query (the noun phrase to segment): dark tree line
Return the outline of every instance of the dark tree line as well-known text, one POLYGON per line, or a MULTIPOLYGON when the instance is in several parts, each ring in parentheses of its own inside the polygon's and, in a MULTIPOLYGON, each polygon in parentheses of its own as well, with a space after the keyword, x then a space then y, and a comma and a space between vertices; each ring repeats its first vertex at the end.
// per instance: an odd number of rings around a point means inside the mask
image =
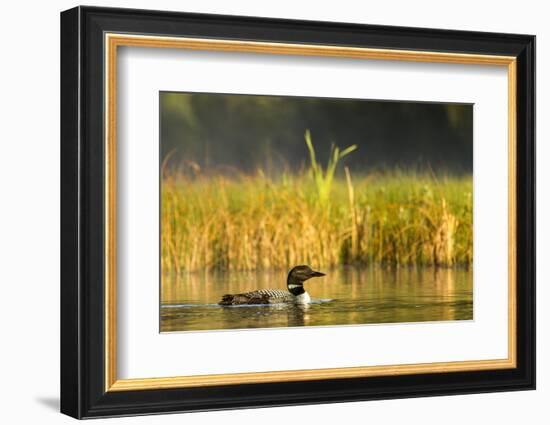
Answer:
POLYGON ((359 148, 345 160, 354 171, 399 167, 423 170, 428 167, 436 172, 471 173, 473 150, 473 105, 432 103, 268 96, 177 93, 162 93, 160 95, 161 157, 170 154, 170 164, 192 162, 207 170, 237 169, 243 172, 253 172, 260 167, 268 173, 276 173, 286 169, 295 171, 307 163, 308 154, 304 139, 304 131, 309 128, 319 159, 325 163, 332 142, 343 148, 355 143, 359 148))

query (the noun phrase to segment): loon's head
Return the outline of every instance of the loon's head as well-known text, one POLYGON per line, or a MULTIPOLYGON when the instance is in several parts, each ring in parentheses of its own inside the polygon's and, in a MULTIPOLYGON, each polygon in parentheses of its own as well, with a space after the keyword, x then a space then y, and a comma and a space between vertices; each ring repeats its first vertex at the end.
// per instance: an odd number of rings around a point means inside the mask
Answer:
POLYGON ((306 265, 300 265, 291 269, 288 275, 287 280, 287 285, 288 289, 293 295, 298 296, 305 293, 303 286, 304 282, 309 279, 314 277, 318 277, 325 276, 325 274, 321 272, 315 271, 310 267, 306 265))

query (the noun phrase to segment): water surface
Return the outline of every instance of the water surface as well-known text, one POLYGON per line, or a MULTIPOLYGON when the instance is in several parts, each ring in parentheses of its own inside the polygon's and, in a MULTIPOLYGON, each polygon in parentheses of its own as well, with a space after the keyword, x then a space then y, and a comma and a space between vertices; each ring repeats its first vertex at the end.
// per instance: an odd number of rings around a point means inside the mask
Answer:
POLYGON ((312 299, 312 304, 305 306, 287 304, 275 305, 222 307, 217 304, 223 294, 243 292, 261 288, 286 288, 286 272, 227 272, 187 273, 176 276, 163 276, 161 290, 160 328, 162 332, 202 330, 262 328, 272 328, 300 326, 340 325, 404 322, 463 320, 473 320, 472 271, 464 268, 428 268, 403 268, 392 270, 376 268, 344 268, 326 271, 327 277, 310 279, 305 286, 312 299))

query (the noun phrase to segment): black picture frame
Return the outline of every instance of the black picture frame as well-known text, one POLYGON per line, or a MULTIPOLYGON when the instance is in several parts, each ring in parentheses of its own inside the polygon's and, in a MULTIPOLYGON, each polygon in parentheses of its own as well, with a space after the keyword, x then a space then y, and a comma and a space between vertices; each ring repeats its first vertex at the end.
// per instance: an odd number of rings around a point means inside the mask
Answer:
POLYGON ((61 412, 76 418, 81 418, 306 404, 535 389, 535 37, 530 35, 504 34, 260 18, 90 7, 77 7, 61 13, 61 412), (104 36, 106 32, 130 33, 240 40, 255 40, 278 43, 305 43, 322 45, 513 56, 517 58, 517 307, 517 367, 512 369, 304 381, 112 392, 105 391, 104 254, 105 239, 104 198, 105 177, 104 150, 104 36))

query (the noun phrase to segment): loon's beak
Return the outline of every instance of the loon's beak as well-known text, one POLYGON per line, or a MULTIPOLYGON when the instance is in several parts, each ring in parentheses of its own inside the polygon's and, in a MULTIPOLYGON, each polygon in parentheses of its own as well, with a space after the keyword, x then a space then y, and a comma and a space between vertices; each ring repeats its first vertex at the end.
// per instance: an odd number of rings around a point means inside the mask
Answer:
POLYGON ((325 276, 325 273, 324 273, 317 271, 312 271, 311 276, 312 277, 320 277, 325 276))

